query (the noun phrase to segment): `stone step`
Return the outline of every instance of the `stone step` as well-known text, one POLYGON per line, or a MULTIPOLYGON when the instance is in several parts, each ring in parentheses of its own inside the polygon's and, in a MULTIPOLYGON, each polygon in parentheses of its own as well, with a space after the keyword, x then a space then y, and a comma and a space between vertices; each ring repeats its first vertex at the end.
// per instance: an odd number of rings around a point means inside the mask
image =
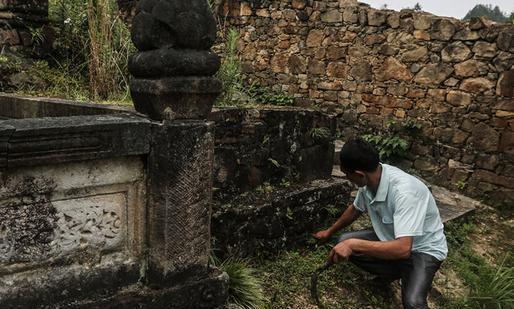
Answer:
MULTIPOLYGON (((430 189, 435 199, 440 212, 443 223, 447 222, 471 213, 482 205, 482 203, 459 193, 453 192, 445 188, 431 184, 422 179, 421 179, 430 189)), ((344 178, 345 176, 340 170, 339 166, 334 166, 333 169, 332 176, 336 178, 344 178)), ((353 191, 351 195, 356 195, 353 191)))

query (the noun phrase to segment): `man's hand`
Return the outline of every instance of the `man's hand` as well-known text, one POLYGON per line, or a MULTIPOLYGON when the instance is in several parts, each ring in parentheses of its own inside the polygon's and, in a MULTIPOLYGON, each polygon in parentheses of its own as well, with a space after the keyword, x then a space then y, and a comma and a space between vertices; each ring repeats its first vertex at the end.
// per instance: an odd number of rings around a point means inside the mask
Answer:
POLYGON ((343 261, 347 261, 353 252, 353 251, 350 245, 350 241, 351 239, 344 241, 337 244, 331 251, 329 255, 328 260, 334 263, 338 263, 343 261))
POLYGON ((332 236, 332 232, 328 229, 320 231, 319 231, 313 234, 313 237, 319 240, 326 240, 332 236))

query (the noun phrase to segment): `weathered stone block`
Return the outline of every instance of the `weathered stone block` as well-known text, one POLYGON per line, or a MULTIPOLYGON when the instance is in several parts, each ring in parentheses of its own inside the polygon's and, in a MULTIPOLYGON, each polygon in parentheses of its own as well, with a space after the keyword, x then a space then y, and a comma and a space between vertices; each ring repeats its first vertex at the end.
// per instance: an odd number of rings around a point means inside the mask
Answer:
POLYGON ((475 93, 480 93, 493 88, 495 85, 489 80, 485 78, 479 78, 473 78, 467 79, 463 81, 458 89, 462 90, 475 93))
POLYGON ((293 8, 298 10, 302 10, 306 7, 307 3, 307 1, 305 0, 293 0, 292 2, 292 6, 293 8))
POLYGON ((440 19, 436 19, 432 22, 432 26, 430 32, 431 38, 434 39, 444 41, 448 41, 452 38, 456 31, 455 24, 450 19, 442 18, 440 19))
POLYGON ((358 81, 371 81, 372 79, 372 68, 371 64, 364 60, 361 61, 363 62, 360 62, 351 66, 350 75, 358 81))
POLYGON ((370 9, 367 14, 367 16, 368 24, 371 26, 379 26, 383 25, 386 21, 387 16, 385 12, 383 11, 378 10, 374 10, 370 9))
POLYGON ((514 70, 510 70, 505 72, 501 74, 500 78, 498 79, 498 83, 496 89, 496 94, 499 96, 510 97, 514 97, 514 70))
POLYGON ((513 47, 514 49, 514 35, 511 27, 510 31, 504 31, 499 34, 496 42, 497 46, 500 50, 507 51, 511 50, 511 52, 513 47))
POLYGON ((456 40, 469 41, 474 41, 479 39, 480 37, 479 33, 476 31, 472 31, 469 29, 463 29, 456 33, 453 38, 456 40))
POLYGON ((500 135, 497 131, 483 122, 480 122, 473 127, 471 136, 468 142, 471 142, 473 146, 480 150, 487 151, 496 151, 498 150, 500 135))
POLYGON ((506 130, 504 130, 501 135, 500 144, 500 151, 502 151, 509 154, 514 155, 514 132, 506 130))
POLYGON ((414 62, 419 61, 423 59, 428 56, 428 51, 427 47, 423 46, 418 46, 420 47, 413 46, 413 48, 405 51, 401 53, 400 60, 403 62, 414 62))
POLYGON ((377 80, 381 81, 385 81, 393 79, 400 81, 407 81, 412 79, 412 75, 410 71, 407 66, 402 63, 395 58, 389 56, 384 62, 382 66, 380 67, 376 73, 377 80))
POLYGON ((332 161, 308 159, 314 156, 320 157, 333 156, 333 149, 330 141, 335 130, 335 120, 318 112, 302 110, 300 112, 292 110, 254 109, 225 109, 213 113, 210 118, 216 122, 215 187, 220 188, 217 194, 224 195, 230 192, 239 193, 256 187, 265 182, 279 183, 282 179, 296 175, 303 181, 319 178, 329 177, 332 166, 332 161), (326 139, 314 139, 310 134, 316 130, 322 131, 326 139))
POLYGON ((322 75, 326 74, 326 67, 324 62, 312 59, 310 60, 309 61, 308 67, 308 71, 310 74, 317 75, 322 75))
POLYGON ((421 84, 432 84, 437 85, 441 83, 448 78, 453 71, 452 67, 442 64, 428 64, 415 76, 414 81, 421 84))
POLYGON ((400 27, 400 14, 395 12, 391 13, 390 13, 387 18, 387 23, 391 28, 395 29, 399 27, 400 27))
POLYGON ((461 62, 468 59, 471 55, 471 51, 466 45, 459 41, 457 41, 446 46, 442 51, 442 60, 445 62, 461 62))
POLYGON ((332 62, 328 64, 327 69, 327 76, 330 77, 344 78, 347 75, 348 67, 344 62, 332 62))
POLYGON ((453 90, 449 91, 446 97, 446 101, 452 105, 455 106, 468 106, 471 102, 471 95, 465 92, 453 90))
POLYGON ((346 8, 343 12, 343 19, 345 23, 351 24, 355 24, 358 22, 359 18, 358 7, 348 7, 350 8, 346 8))
POLYGON ((205 119, 210 112, 214 101, 221 91, 221 83, 216 79, 212 77, 194 77, 178 77, 155 79, 145 79, 133 78, 130 83, 130 89, 136 110, 156 120, 171 119, 205 119))
POLYGON ((326 23, 338 23, 342 22, 343 18, 342 13, 337 9, 333 9, 321 14, 321 20, 326 23))
POLYGON ((497 51, 497 48, 495 43, 489 43, 481 41, 478 41, 473 47, 473 52, 474 52, 476 56, 483 58, 492 58, 496 55, 497 51))
POLYGON ((307 68, 306 60, 301 56, 297 55, 291 55, 288 60, 289 73, 290 72, 294 74, 301 74, 306 72, 307 68))
POLYGON ((237 254, 243 256, 258 254, 272 254, 284 248, 294 248, 305 245, 306 240, 305 233, 319 228, 324 222, 332 219, 328 209, 345 205, 350 196, 351 187, 346 180, 329 180, 321 181, 317 180, 306 184, 301 188, 294 186, 287 189, 281 188, 270 188, 274 191, 264 194, 257 192, 250 192, 243 196, 237 196, 232 199, 223 201, 215 201, 212 227, 213 235, 217 238, 216 246, 222 255, 230 255, 237 254), (266 195, 272 195, 271 202, 268 196, 265 200, 266 195))
POLYGON ((415 14, 414 19, 414 28, 417 30, 426 30, 431 28, 433 16, 429 15, 421 14, 415 14))
POLYGON ((323 42, 324 36, 323 31, 321 30, 313 29, 315 30, 311 30, 308 35, 306 41, 306 46, 309 47, 317 47, 321 46, 322 40, 323 42))
POLYGON ((462 77, 476 77, 478 76, 487 74, 488 70, 489 69, 487 64, 481 61, 480 61, 472 59, 459 63, 454 66, 456 75, 462 77))

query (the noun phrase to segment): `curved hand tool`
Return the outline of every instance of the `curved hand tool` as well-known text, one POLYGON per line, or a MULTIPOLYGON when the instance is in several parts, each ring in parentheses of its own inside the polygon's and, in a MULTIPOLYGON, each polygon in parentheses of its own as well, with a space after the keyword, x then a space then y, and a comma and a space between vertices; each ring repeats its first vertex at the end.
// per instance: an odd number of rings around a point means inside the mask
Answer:
POLYGON ((311 296, 318 308, 323 308, 323 306, 320 300, 317 287, 318 276, 326 270, 333 264, 332 261, 327 261, 324 265, 315 270, 315 271, 311 276, 311 285, 310 290, 311 296))

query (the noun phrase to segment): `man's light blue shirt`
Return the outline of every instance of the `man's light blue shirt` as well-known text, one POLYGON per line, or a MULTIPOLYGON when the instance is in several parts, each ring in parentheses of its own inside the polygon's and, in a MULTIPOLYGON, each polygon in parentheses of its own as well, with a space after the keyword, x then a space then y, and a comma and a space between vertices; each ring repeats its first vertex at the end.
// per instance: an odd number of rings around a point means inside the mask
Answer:
POLYGON ((442 261, 446 258, 448 250, 443 226, 440 215, 433 196, 425 184, 415 177, 404 172, 396 167, 381 163, 382 169, 379 186, 375 196, 366 186, 359 189, 354 204, 355 208, 362 212, 367 212, 371 220, 375 233, 381 241, 388 241, 407 236, 413 236, 412 252, 421 252, 429 254, 442 261))

